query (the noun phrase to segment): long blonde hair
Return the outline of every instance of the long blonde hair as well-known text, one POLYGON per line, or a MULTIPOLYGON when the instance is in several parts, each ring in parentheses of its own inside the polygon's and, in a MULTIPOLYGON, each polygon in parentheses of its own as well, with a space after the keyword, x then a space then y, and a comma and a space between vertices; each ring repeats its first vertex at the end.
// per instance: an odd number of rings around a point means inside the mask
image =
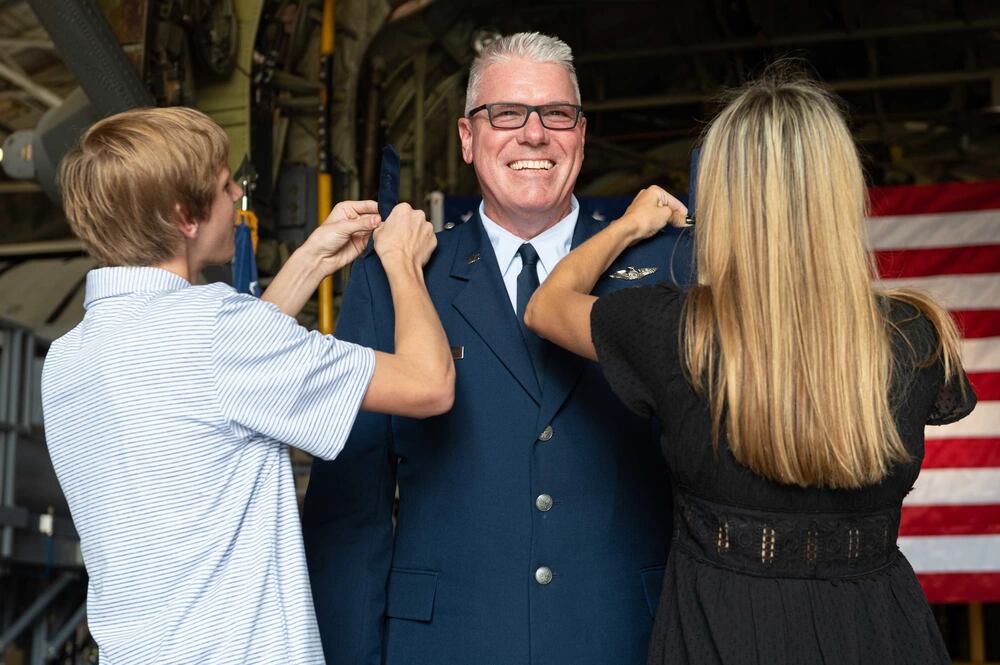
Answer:
POLYGON ((696 243, 698 282, 687 299, 683 319, 683 351, 691 385, 710 402, 716 447, 724 424, 729 447, 737 460, 770 480, 796 485, 853 488, 879 482, 894 463, 910 460, 895 425, 888 397, 892 375, 891 324, 879 302, 880 293, 907 301, 925 312, 937 329, 946 375, 958 371, 958 334, 949 315, 927 296, 908 291, 880 292, 873 288, 874 262, 863 241, 867 199, 863 172, 855 144, 832 96, 787 63, 772 65, 760 80, 746 86, 709 126, 704 140, 697 185, 696 243))

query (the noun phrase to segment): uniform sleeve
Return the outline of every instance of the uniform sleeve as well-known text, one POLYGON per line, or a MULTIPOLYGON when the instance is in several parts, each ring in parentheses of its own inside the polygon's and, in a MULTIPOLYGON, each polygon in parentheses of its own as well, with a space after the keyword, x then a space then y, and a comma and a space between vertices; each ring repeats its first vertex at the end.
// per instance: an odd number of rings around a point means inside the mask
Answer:
MULTIPOLYGON (((303 508, 303 534, 315 610, 327 664, 332 665, 381 665, 386 603, 386 590, 392 556, 393 536, 392 515, 396 482, 396 457, 394 452, 391 417, 382 414, 362 411, 341 454, 333 461, 314 459, 303 508)), ((352 268, 336 330, 339 338, 387 352, 393 352, 394 328, 390 290, 374 258, 356 262, 352 268)))
POLYGON ((629 409, 644 417, 656 416, 656 407, 666 388, 667 377, 677 365, 677 310, 680 300, 680 290, 670 285, 661 284, 647 287, 626 288, 600 298, 594 305, 591 315, 591 334, 600 365, 612 389, 629 409))
POLYGON ((222 413, 237 433, 244 436, 263 435, 283 442, 325 459, 335 458, 346 442, 374 371, 374 352, 370 349, 307 330, 272 304, 242 294, 233 294, 224 300, 216 316, 212 344, 213 370, 222 413))

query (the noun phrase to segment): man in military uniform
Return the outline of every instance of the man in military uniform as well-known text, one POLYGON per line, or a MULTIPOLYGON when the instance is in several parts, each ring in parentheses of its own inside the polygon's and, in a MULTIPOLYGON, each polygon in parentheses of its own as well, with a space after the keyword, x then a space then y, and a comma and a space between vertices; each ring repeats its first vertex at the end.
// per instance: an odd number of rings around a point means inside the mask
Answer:
MULTIPOLYGON (((339 665, 623 665, 644 663, 670 536, 670 494, 655 425, 630 414, 612 394, 597 365, 561 351, 524 329, 520 316, 535 287, 564 255, 606 225, 577 201, 572 192, 583 160, 586 124, 569 47, 558 38, 522 32, 487 45, 471 67, 465 116, 459 122, 463 158, 475 168, 484 198, 476 216, 439 234, 439 248, 425 270, 425 280, 452 346, 457 376, 455 405, 449 414, 424 420, 361 414, 342 455, 334 462, 316 462, 306 498, 304 523, 313 594, 328 663, 339 665), (400 504, 395 532, 391 512, 398 483, 400 504)), ((345 296, 338 337, 391 351, 395 327, 389 289, 376 256, 356 264, 345 296)), ((690 238, 673 230, 628 250, 597 285, 595 294, 664 279, 686 280, 690 273, 690 238)))

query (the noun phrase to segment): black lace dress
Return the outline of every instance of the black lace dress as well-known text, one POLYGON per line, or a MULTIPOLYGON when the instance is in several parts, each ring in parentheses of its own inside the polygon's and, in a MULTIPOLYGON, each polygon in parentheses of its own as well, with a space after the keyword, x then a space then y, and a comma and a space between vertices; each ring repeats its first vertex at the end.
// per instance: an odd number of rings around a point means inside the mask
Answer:
POLYGON ((708 403, 695 394, 684 377, 679 354, 678 326, 684 292, 668 285, 625 289, 598 300, 592 314, 592 336, 604 374, 625 404, 640 414, 659 417, 663 426, 662 450, 670 465, 674 496, 674 536, 650 644, 649 665, 715 664, 832 665, 950 663, 949 657, 913 570, 895 545, 902 501, 917 477, 923 455, 924 423, 942 424, 958 420, 972 410, 976 399, 965 377, 945 386, 940 363, 919 369, 917 359, 927 358, 937 342, 933 326, 912 307, 893 301, 890 315, 910 344, 897 335, 893 345, 897 363, 892 397, 898 430, 914 461, 897 467, 880 484, 857 490, 835 490, 786 486, 764 479, 738 463, 721 441, 718 456, 712 449, 708 403))

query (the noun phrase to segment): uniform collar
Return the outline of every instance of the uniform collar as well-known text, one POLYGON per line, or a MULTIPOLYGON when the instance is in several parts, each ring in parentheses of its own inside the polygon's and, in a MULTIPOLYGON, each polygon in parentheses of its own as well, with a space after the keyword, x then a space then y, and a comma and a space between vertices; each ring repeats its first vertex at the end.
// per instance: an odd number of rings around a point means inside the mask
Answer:
POLYGON ((571 248, 574 232, 580 212, 580 206, 575 196, 571 195, 571 208, 568 214, 554 225, 535 237, 525 240, 504 229, 486 215, 483 201, 479 207, 479 214, 488 238, 494 250, 502 274, 506 274, 520 246, 529 241, 538 254, 540 262, 545 273, 551 272, 559 261, 568 254, 571 248))
POLYGON ((97 300, 134 293, 149 293, 179 290, 191 286, 189 282, 174 273, 159 268, 126 266, 94 269, 87 273, 84 307, 88 308, 97 300))

